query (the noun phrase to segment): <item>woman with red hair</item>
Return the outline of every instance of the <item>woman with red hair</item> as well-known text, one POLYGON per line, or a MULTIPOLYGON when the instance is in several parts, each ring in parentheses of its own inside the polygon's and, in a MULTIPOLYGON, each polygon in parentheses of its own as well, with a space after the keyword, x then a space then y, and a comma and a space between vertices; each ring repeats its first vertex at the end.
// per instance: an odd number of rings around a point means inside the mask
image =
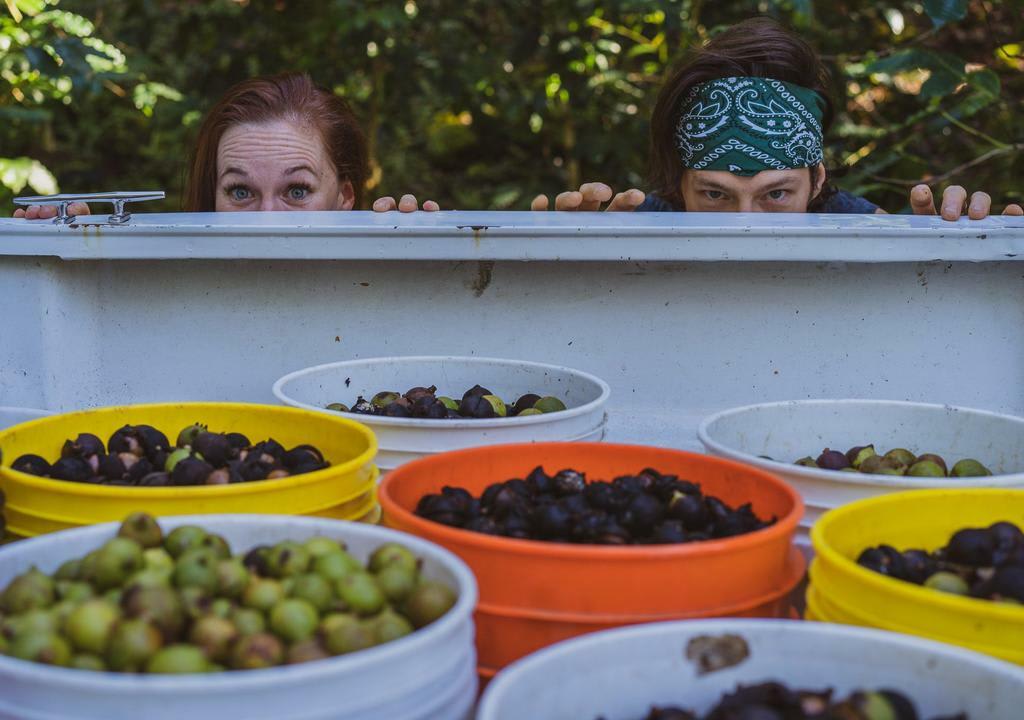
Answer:
MULTIPOLYGON (((349 105, 303 73, 291 73, 250 79, 233 86, 207 114, 201 126, 189 167, 182 208, 185 212, 299 210, 350 210, 361 205, 367 174, 367 149, 365 137, 349 105)), ((411 212, 419 208, 415 197, 405 194, 398 203, 391 197, 379 198, 373 205, 374 210, 411 212)), ((34 206, 15 212, 15 216, 30 219, 53 217, 57 209, 52 206, 34 206)), ((79 203, 71 207, 72 214, 88 214, 88 206, 79 203)), ((437 202, 425 201, 423 210, 438 210, 437 202)))

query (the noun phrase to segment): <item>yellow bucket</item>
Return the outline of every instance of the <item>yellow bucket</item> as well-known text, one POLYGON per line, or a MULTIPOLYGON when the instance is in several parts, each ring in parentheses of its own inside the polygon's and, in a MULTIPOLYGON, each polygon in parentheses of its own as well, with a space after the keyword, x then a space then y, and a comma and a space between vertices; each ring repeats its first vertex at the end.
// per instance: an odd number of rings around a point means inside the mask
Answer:
POLYGON ((251 513, 317 515, 329 512, 331 518, 360 519, 376 507, 375 489, 378 472, 372 461, 377 451, 376 437, 367 426, 340 416, 279 406, 236 403, 170 403, 103 408, 47 417, 0 430, 0 486, 7 495, 6 516, 10 533, 26 537, 84 525, 119 520, 137 509, 157 515, 228 513, 251 513), (12 470, 9 465, 20 455, 32 452, 51 461, 58 457, 64 441, 86 431, 105 439, 126 424, 149 424, 163 431, 173 441, 179 430, 198 421, 218 432, 242 432, 254 442, 273 438, 287 447, 309 443, 319 448, 331 465, 324 470, 280 479, 212 486, 168 487, 132 487, 85 484, 42 478, 12 470))
POLYGON ((1024 607, 953 595, 890 578, 857 565, 856 559, 863 549, 885 543, 902 550, 913 548, 933 550, 945 544, 954 532, 965 527, 984 527, 998 521, 1010 521, 1024 528, 1024 490, 997 489, 921 490, 891 494, 858 501, 828 512, 815 525, 810 533, 816 556, 809 570, 811 585, 808 594, 809 616, 815 619, 877 627, 942 641, 1024 664, 1024 607))

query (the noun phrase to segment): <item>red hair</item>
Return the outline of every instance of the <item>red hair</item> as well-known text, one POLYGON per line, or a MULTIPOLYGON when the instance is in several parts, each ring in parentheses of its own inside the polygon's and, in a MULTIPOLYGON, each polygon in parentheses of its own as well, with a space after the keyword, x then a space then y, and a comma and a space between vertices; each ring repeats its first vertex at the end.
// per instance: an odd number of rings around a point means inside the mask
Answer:
POLYGON ((254 78, 240 82, 229 89, 207 114, 202 123, 189 167, 183 200, 184 210, 188 212, 214 212, 217 187, 217 152, 221 138, 228 129, 239 124, 272 122, 278 120, 297 121, 318 131, 340 181, 349 181, 353 186, 356 208, 361 206, 367 173, 367 147, 365 137, 348 103, 317 84, 306 73, 288 73, 279 75, 254 78))

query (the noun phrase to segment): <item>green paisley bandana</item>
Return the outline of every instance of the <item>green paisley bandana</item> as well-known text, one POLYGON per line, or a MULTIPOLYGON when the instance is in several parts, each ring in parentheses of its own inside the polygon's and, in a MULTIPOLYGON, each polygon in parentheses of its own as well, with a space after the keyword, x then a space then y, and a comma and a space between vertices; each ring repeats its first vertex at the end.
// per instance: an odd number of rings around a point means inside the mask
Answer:
POLYGON ((782 170, 817 166, 822 160, 823 135, 821 125, 824 102, 816 92, 799 86, 767 78, 751 77, 728 77, 696 85, 681 103, 681 114, 674 137, 684 167, 697 170, 720 170, 747 177, 771 169, 782 170))

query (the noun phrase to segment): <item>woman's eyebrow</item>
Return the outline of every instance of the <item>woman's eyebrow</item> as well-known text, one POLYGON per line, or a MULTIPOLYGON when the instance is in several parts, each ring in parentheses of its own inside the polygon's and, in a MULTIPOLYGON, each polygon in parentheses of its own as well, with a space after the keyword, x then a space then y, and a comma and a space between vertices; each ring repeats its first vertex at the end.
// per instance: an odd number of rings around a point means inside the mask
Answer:
POLYGON ((247 177, 247 173, 243 170, 239 168, 235 167, 228 167, 221 173, 220 177, 222 178, 230 174, 236 174, 244 176, 242 177, 247 177))
POLYGON ((302 171, 306 171, 314 175, 318 174, 311 166, 307 164, 303 164, 296 166, 290 168, 285 171, 284 175, 290 175, 302 171))

